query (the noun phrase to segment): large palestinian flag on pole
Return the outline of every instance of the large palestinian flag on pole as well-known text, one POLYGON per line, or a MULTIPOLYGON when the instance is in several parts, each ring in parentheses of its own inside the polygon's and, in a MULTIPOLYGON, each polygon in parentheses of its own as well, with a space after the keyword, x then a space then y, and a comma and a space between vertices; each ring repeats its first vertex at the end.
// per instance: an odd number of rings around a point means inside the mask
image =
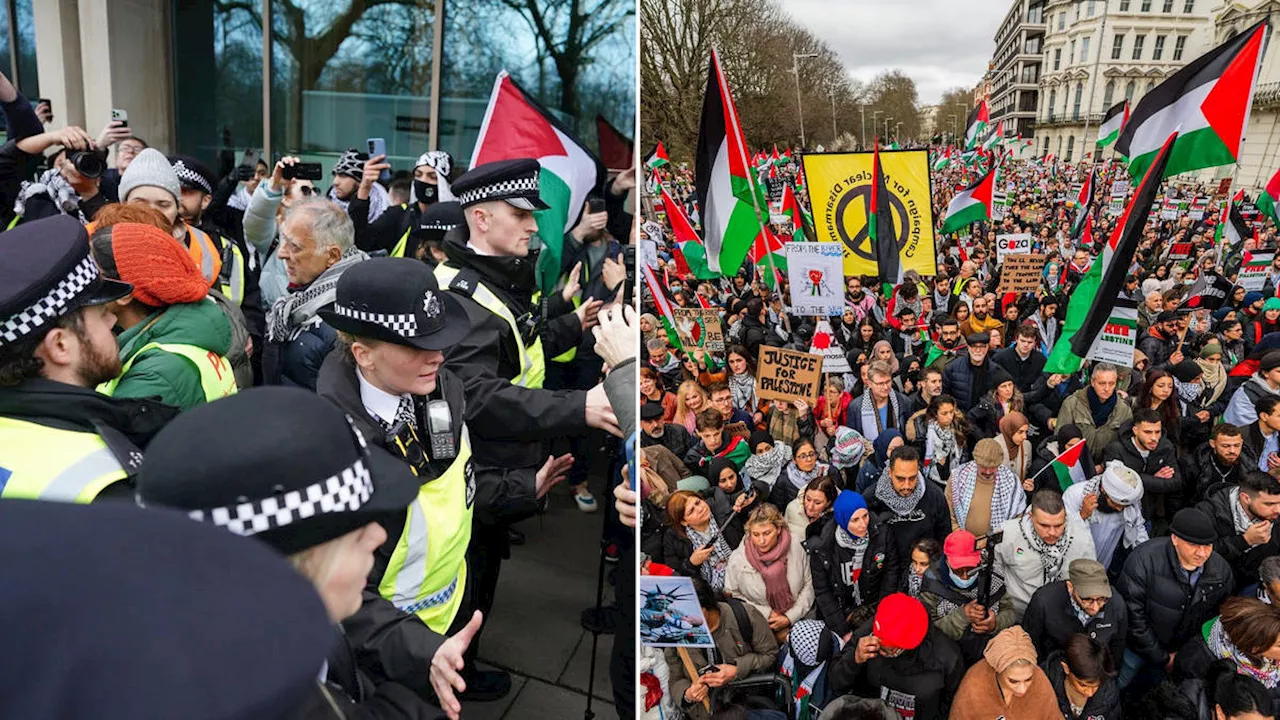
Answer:
POLYGON ((1129 107, 1127 99, 1118 103, 1109 109, 1105 115, 1102 123, 1099 128, 1097 146, 1104 147, 1116 142, 1129 117, 1129 107))
POLYGON ((1280 203, 1280 171, 1277 172, 1267 184, 1264 190, 1260 195, 1256 203, 1257 208, 1265 215, 1280 225, 1280 217, 1277 213, 1277 204, 1280 203))
POLYGON ((873 173, 867 227, 870 243, 875 250, 878 275, 881 283, 896 286, 902 282, 902 273, 899 248, 894 230, 891 197, 888 191, 877 147, 873 155, 873 173))
POLYGON ((1162 182, 1177 133, 1168 135, 1165 143, 1148 166, 1148 170, 1115 230, 1103 248, 1102 254, 1090 267, 1070 297, 1065 321, 1044 368, 1044 372, 1070 375, 1078 371, 1108 319, 1122 289, 1136 250, 1142 238, 1148 216, 1162 182))
POLYGON ((497 76, 470 163, 471 168, 487 163, 509 159, 534 158, 541 164, 540 196, 550 208, 535 212, 542 246, 537 265, 539 286, 545 293, 554 288, 561 274, 563 238, 578 222, 590 193, 602 189, 607 174, 601 162, 548 111, 515 83, 504 69, 497 76))
POLYGON ((1116 143, 1116 152, 1128 158, 1130 175, 1142 177, 1170 133, 1178 134, 1164 172, 1169 175, 1235 163, 1240 155, 1243 133, 1247 126, 1267 24, 1263 20, 1204 55, 1192 61, 1147 94, 1137 104, 1116 143))
POLYGON ((1072 239, 1074 240, 1080 237, 1085 225, 1086 220, 1091 214, 1094 192, 1094 172, 1091 168, 1087 177, 1081 188, 1077 201, 1076 215, 1072 227, 1072 239))
POLYGON ((989 126, 990 115, 987 103, 984 98, 979 105, 972 110, 966 121, 965 150, 972 150, 977 146, 984 136, 989 126))
POLYGON ((748 253, 748 257, 754 264, 757 271, 771 289, 778 289, 778 274, 788 272, 786 256, 784 248, 785 241, 780 238, 767 226, 753 244, 748 253))
POLYGON ((1231 253, 1242 248, 1243 242, 1250 234, 1249 226, 1247 222, 1239 211, 1238 205, 1242 200, 1244 192, 1238 190, 1232 200, 1225 202, 1215 232, 1215 246, 1219 249, 1220 257, 1224 257, 1223 252, 1231 253))
POLYGON ((716 274, 732 277, 737 274, 748 252, 764 232, 757 209, 760 200, 752 178, 747 149, 730 91, 717 52, 713 50, 710 57, 707 83, 702 110, 695 169, 696 194, 702 221, 703 239, 707 252, 708 267, 716 274))
MULTIPOLYGON (((710 279, 717 276, 708 269, 703 245, 692 225, 686 216, 680 204, 670 197, 664 186, 659 185, 659 191, 668 219, 673 231, 677 259, 683 259, 687 269, 696 279, 710 279)), ((678 268, 683 272, 686 268, 678 268)))
POLYGON ((990 220, 994 191, 996 170, 991 169, 974 183, 957 194, 950 203, 939 233, 946 234, 961 231, 973 223, 990 220))
POLYGON ((653 298, 655 305, 659 312, 659 317, 671 347, 680 348, 682 344, 676 331, 674 317, 671 304, 665 293, 664 288, 654 275, 652 269, 648 264, 641 262, 639 265, 645 282, 653 298))

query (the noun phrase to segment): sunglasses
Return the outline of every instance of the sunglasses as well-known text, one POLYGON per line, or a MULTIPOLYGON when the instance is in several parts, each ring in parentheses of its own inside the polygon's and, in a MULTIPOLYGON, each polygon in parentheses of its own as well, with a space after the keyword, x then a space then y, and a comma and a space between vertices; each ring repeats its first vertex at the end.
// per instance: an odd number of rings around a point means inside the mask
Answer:
POLYGON ((298 190, 303 197, 308 197, 316 193, 316 189, 310 186, 298 186, 298 190))

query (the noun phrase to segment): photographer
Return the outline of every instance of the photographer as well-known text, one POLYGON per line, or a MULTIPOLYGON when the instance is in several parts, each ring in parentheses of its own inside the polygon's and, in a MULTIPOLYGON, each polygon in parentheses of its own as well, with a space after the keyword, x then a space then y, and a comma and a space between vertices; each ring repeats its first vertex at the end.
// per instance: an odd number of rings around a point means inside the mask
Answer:
POLYGON ((7 143, 0 148, 0 218, 7 228, 24 221, 62 214, 71 215, 83 223, 90 222, 96 212, 109 201, 99 190, 101 177, 106 168, 106 152, 98 149, 95 141, 81 128, 69 127, 61 130, 47 132, 7 143), (45 152, 54 145, 62 147, 48 157, 48 166, 35 181, 23 181, 38 167, 45 152))

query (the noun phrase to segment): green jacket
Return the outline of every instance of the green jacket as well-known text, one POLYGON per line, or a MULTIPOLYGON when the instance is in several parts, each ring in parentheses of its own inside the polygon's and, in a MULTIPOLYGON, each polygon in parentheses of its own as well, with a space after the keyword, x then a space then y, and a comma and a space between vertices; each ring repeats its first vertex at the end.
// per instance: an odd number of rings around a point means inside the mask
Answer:
MULTIPOLYGON (((213 301, 205 299, 197 303, 174 305, 148 316, 146 320, 125 331, 118 337, 121 363, 127 362, 137 349, 154 342, 193 345, 226 356, 230 348, 232 331, 229 320, 213 301)), ((185 411, 203 403, 205 399, 198 370, 184 357, 153 348, 138 358, 120 381, 114 393, 114 397, 154 398, 185 411)))

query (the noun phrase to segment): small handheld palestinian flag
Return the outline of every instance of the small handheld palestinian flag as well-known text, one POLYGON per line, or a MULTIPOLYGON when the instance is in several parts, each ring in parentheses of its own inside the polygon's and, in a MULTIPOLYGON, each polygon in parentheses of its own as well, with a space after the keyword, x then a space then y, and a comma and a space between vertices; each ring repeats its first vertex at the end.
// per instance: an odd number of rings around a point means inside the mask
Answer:
POLYGON ((1265 189, 1260 195, 1256 203, 1257 208, 1265 215, 1280 225, 1280 217, 1277 213, 1277 204, 1280 203, 1280 171, 1277 172, 1267 184, 1265 189))
POLYGON ((949 205, 940 230, 941 235, 961 231, 972 223, 990 220, 996 173, 993 168, 986 173, 973 184, 956 194, 949 205))
POLYGON ((1065 450, 1052 460, 1049 466, 1057 478, 1061 490, 1065 492, 1072 485, 1087 480, 1087 474, 1083 466, 1082 457, 1086 442, 1082 441, 1065 450))
POLYGON ((1100 148, 1115 143, 1129 118, 1129 106, 1127 98, 1116 104, 1108 110, 1099 129, 1097 144, 1100 148))
POLYGON ((670 163, 669 158, 662 143, 659 141, 654 149, 647 158, 645 163, 648 168, 652 170, 670 163))

